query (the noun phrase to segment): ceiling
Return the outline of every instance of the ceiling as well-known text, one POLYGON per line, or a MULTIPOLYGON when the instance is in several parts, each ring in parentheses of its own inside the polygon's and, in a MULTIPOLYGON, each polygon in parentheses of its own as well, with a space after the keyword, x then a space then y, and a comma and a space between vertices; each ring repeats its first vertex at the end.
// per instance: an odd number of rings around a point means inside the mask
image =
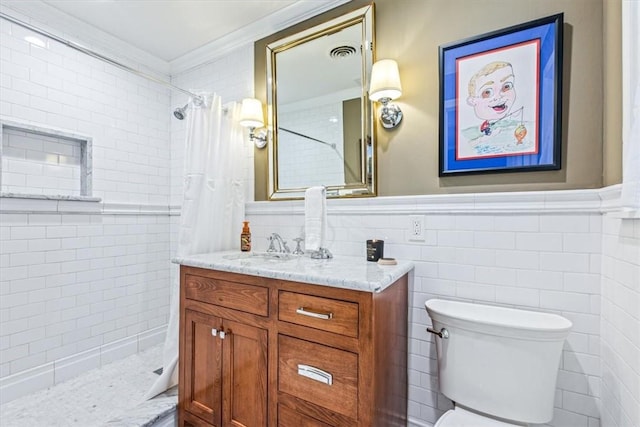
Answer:
POLYGON ((68 15, 92 27, 100 30, 169 63, 190 54, 217 40, 223 40, 231 35, 249 31, 252 26, 261 25, 261 31, 268 31, 255 40, 306 18, 346 2, 346 0, 38 0, 1 0, 4 5, 30 15, 39 7, 40 16, 46 16, 48 25, 55 28, 56 24, 53 15, 68 15), (44 13, 48 10, 57 14, 44 13))

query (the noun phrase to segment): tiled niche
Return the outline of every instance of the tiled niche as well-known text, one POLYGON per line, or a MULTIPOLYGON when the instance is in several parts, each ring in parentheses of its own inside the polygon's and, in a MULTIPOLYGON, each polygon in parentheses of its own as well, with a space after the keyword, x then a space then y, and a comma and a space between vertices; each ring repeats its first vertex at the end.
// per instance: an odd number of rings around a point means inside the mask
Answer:
POLYGON ((92 145, 91 138, 62 131, 25 124, 2 121, 1 125, 0 178, 1 190, 3 194, 20 194, 69 197, 92 197, 92 145))

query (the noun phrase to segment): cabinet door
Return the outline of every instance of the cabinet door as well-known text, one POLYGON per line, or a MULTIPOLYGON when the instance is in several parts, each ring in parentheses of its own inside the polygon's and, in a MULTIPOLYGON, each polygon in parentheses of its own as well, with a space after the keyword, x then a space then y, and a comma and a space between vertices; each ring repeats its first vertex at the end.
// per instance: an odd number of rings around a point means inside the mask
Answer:
POLYGON ((222 320, 218 317, 186 309, 184 330, 185 347, 183 364, 185 387, 184 409, 217 427, 221 427, 222 377, 222 348, 223 340, 213 333, 221 330, 222 320))
POLYGON ((267 342, 267 330, 224 319, 225 336, 223 349, 224 353, 223 365, 224 369, 223 417, 224 427, 267 427, 267 342))

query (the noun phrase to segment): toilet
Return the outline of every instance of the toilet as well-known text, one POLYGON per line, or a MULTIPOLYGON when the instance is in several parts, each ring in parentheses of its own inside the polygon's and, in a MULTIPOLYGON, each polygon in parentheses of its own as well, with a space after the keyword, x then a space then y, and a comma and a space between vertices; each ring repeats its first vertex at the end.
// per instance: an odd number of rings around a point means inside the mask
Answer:
POLYGON ((440 391, 454 402, 454 409, 448 411, 438 419, 434 427, 494 427, 525 426, 531 423, 545 423, 552 420, 557 373, 564 341, 573 325, 570 321, 560 315, 509 308, 437 299, 426 300, 425 306, 433 325, 428 331, 435 334, 440 391))

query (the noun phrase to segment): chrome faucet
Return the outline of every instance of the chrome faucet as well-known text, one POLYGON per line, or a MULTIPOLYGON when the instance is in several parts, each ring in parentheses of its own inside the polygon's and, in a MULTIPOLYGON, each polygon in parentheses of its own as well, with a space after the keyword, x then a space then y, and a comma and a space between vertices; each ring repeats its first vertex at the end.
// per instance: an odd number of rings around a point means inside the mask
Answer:
POLYGON ((290 253, 290 249, 289 249, 285 240, 277 233, 273 233, 268 237, 269 243, 269 247, 266 252, 290 253), (275 243, 277 243, 278 249, 275 248, 275 243))

